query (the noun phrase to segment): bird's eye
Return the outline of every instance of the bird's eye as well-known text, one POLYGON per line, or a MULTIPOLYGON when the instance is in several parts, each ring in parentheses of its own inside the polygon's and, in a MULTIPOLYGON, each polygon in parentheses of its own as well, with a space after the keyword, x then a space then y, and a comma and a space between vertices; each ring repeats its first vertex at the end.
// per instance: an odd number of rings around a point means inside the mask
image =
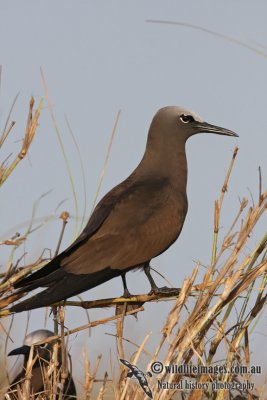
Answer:
POLYGON ((187 115, 183 114, 180 116, 180 120, 184 123, 186 123, 193 122, 194 120, 194 119, 192 115, 187 115))
POLYGON ((42 349, 46 348, 48 344, 49 343, 43 343, 45 344, 41 344, 39 347, 42 349))

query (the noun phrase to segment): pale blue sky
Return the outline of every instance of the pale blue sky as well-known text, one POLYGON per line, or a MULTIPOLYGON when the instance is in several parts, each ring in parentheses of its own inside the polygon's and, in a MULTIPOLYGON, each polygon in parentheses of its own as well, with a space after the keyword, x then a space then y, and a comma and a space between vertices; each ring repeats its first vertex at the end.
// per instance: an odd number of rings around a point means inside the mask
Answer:
MULTIPOLYGON (((178 287, 199 259, 206 265, 210 262, 213 221, 213 204, 219 193, 235 144, 240 149, 226 198, 222 215, 222 224, 225 228, 238 209, 240 197, 258 194, 258 166, 261 165, 265 183, 267 172, 266 150, 267 142, 266 111, 267 90, 266 73, 267 59, 226 40, 186 27, 147 23, 148 19, 170 20, 194 24, 233 37, 267 52, 267 3, 263 1, 252 2, 244 0, 228 1, 201 0, 197 1, 164 0, 62 1, 2 1, 0 3, 0 51, 3 70, 0 104, 0 120, 2 128, 15 94, 21 92, 12 117, 17 123, 2 153, 1 160, 18 148, 26 120, 29 97, 32 93, 38 102, 44 94, 40 73, 40 66, 44 72, 57 121, 74 176, 81 214, 84 200, 79 159, 68 131, 65 120, 67 116, 80 148, 85 170, 87 190, 87 216, 92 205, 110 135, 118 110, 122 111, 110 158, 101 191, 101 195, 127 176, 138 163, 143 153, 149 124, 157 109, 166 105, 181 105, 191 108, 209 122, 234 130, 240 135, 239 139, 208 135, 193 137, 188 144, 189 180, 188 185, 189 211, 182 235, 174 246, 152 263, 178 287)), ((53 211, 61 200, 69 199, 59 210, 67 209, 74 216, 74 204, 65 165, 48 109, 44 109, 40 119, 40 126, 30 152, 30 162, 26 158, 2 188, 0 201, 1 217, 1 240, 6 232, 15 233, 17 225, 30 219, 34 202, 44 193, 54 189, 41 203, 36 216, 43 217, 53 211)), ((154 304, 146 306, 137 323, 132 319, 127 321, 128 332, 136 342, 140 342, 148 330, 152 330, 151 350, 156 343, 161 325, 171 305, 154 304)), ((54 222, 33 236, 26 247, 28 263, 35 260, 44 247, 55 249, 61 223, 54 222)), ((115 352, 114 339, 106 336, 105 332, 114 332, 113 324, 92 330, 92 337, 85 341, 95 356, 104 350, 104 365, 108 363, 110 347, 115 352)), ((82 296, 87 299, 120 295, 122 291, 120 279, 116 279, 82 296)), ((149 287, 141 272, 128 275, 129 286, 132 291, 140 293, 147 291, 149 287)), ((67 325, 73 327, 86 321, 84 312, 68 310, 67 325)), ((30 323, 31 330, 44 325, 39 311, 34 311, 30 323)), ((73 240, 74 218, 68 225, 62 248, 73 240)), ((72 339, 73 347, 83 346, 86 335, 82 333, 77 340, 72 339)), ((90 312, 91 319, 111 314, 108 310, 90 312)), ((263 223, 256 233, 251 245, 256 244, 264 231, 263 223)), ((266 332, 266 316, 263 315, 257 331, 266 332)), ((16 317, 15 327, 22 327, 21 322, 26 320, 26 313, 16 317)), ((256 335, 254 340, 262 343, 264 336, 256 335)), ((254 354, 260 358, 260 350, 255 346, 254 354)), ((7 253, 1 257, 1 264, 6 263, 7 253)))

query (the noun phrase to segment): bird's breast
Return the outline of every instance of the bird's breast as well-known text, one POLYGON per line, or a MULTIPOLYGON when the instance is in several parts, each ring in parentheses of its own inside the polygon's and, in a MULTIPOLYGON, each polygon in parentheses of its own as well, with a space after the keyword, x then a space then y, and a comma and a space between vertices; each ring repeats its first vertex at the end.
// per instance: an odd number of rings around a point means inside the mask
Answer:
POLYGON ((186 217, 188 207, 187 198, 186 194, 175 191, 171 192, 167 202, 162 216, 159 224, 160 228, 160 233, 159 237, 162 242, 161 245, 162 249, 161 252, 165 251, 172 243, 176 241, 180 234, 186 217))

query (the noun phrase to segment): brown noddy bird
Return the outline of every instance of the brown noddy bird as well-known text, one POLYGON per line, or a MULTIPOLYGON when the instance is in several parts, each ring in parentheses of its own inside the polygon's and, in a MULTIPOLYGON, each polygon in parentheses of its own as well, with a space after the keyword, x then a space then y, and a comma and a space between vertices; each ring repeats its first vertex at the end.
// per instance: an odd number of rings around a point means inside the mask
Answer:
POLYGON ((16 283, 15 287, 24 292, 30 291, 39 287, 46 287, 47 289, 13 306, 10 312, 19 312, 50 305, 85 291, 118 276, 122 277, 125 297, 129 294, 126 284, 125 275, 129 270, 136 268, 143 268, 150 282, 153 293, 168 291, 168 288, 158 288, 151 275, 149 266, 150 260, 163 252, 176 241, 182 229, 188 208, 186 189, 187 181, 187 164, 185 148, 187 139, 196 134, 206 132, 235 137, 239 137, 236 133, 224 128, 209 124, 190 110, 181 107, 169 106, 159 110, 154 117, 150 126, 144 155, 140 163, 128 178, 108 192, 98 204, 94 210, 84 230, 74 243, 40 270, 16 283))
MULTIPOLYGON (((21 390, 24 382, 26 369, 32 344, 43 341, 49 337, 54 335, 54 333, 45 329, 41 329, 30 333, 26 336, 22 347, 12 350, 7 356, 20 355, 24 355, 23 369, 12 382, 5 397, 7 399, 19 399, 18 390, 21 390)), ((32 369, 32 374, 30 380, 30 394, 36 394, 36 397, 41 396, 45 394, 44 370, 48 367, 53 355, 53 343, 45 343, 38 346, 34 346, 33 359, 37 356, 32 369)), ((66 400, 75 399, 76 397, 76 390, 75 385, 70 373, 69 372, 66 380, 65 380, 62 399, 66 400)), ((58 354, 59 368, 61 365, 60 351, 58 354)), ((57 400, 59 398, 59 394, 56 397, 57 400)))

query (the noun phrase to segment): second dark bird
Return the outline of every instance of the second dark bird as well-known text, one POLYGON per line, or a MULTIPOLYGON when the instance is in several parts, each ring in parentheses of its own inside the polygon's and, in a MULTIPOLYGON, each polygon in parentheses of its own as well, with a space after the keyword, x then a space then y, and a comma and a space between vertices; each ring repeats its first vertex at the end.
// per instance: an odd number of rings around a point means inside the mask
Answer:
MULTIPOLYGON (((51 370, 51 362, 53 358, 53 343, 44 343, 34 347, 33 356, 33 364, 29 381, 30 385, 29 389, 30 393, 31 399, 48 398, 53 385, 54 369, 51 370)), ((30 356, 31 346, 40 341, 44 341, 55 333, 45 329, 41 329, 30 333, 26 336, 22 347, 13 350, 8 354, 9 356, 22 355, 24 356, 23 368, 22 369, 12 382, 5 396, 5 400, 16 400, 21 398, 21 391, 23 391, 23 386, 25 382, 27 364, 30 356)), ((56 383, 57 393, 55 399, 71 400, 76 398, 76 390, 75 385, 70 373, 69 372, 64 382, 64 386, 62 389, 62 393, 60 396, 60 387, 61 383, 56 383)), ((58 369, 61 369, 61 351, 57 353, 58 369)))
POLYGON ((187 139, 196 134, 205 132, 235 137, 239 136, 230 130, 209 124, 190 110, 179 107, 169 106, 159 110, 154 117, 150 127, 144 156, 139 164, 129 177, 106 194, 96 207, 84 230, 74 243, 40 270, 18 282, 15 286, 25 293, 42 286, 47 289, 11 307, 11 312, 19 312, 47 306, 83 292, 118 276, 122 277, 125 297, 129 294, 126 284, 125 275, 129 270, 136 268, 143 268, 150 282, 152 291, 156 293, 162 291, 166 292, 169 288, 158 288, 151 275, 149 264, 152 259, 163 252, 176 241, 182 229, 188 208, 186 189, 187 181, 187 164, 185 148, 187 139))

